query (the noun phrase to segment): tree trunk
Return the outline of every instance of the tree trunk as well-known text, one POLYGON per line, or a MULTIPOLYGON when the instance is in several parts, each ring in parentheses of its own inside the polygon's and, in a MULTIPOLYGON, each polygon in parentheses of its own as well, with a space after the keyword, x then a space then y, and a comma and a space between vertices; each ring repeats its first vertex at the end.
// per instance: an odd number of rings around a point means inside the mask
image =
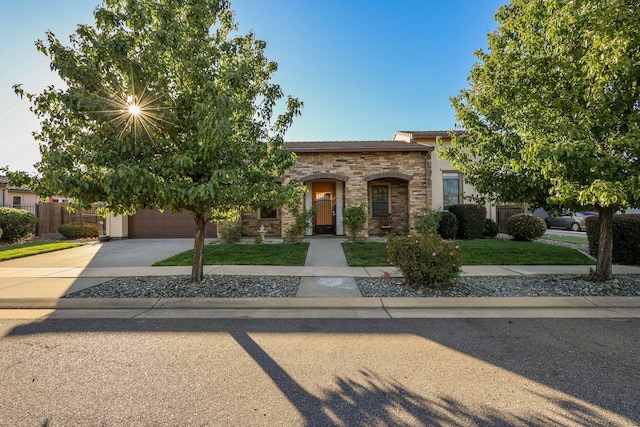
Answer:
POLYGON ((599 215, 599 230, 598 251, 598 255, 595 274, 598 279, 603 280, 610 280, 613 278, 612 269, 613 234, 612 224, 614 211, 610 209, 601 209, 599 215))
POLYGON ((194 224, 195 230, 193 254, 191 281, 194 283, 200 283, 203 278, 203 252, 205 236, 205 227, 206 223, 204 214, 194 214, 194 224))

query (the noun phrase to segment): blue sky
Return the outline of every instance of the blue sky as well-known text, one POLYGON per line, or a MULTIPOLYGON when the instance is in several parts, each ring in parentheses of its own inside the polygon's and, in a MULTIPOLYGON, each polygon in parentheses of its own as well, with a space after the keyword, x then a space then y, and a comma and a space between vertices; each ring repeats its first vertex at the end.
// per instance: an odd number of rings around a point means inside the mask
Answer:
MULTIPOLYGON (((486 34, 495 29, 494 13, 507 0, 231 0, 241 32, 254 31, 257 37, 267 42, 267 56, 280 65, 275 78, 287 95, 295 96, 305 102, 302 114, 287 133, 286 139, 292 141, 350 140, 389 140, 397 130, 444 130, 453 128, 456 119, 449 98, 468 86, 467 77, 475 60, 474 50, 486 47, 486 34)), ((21 0, 0 2, 0 166, 8 165, 13 170, 33 170, 32 165, 39 160, 38 145, 30 134, 39 125, 26 100, 21 100, 13 93, 12 84, 22 83, 27 91, 34 92, 58 81, 50 70, 48 58, 36 51, 33 41, 43 38, 45 31, 51 30, 65 43, 78 24, 93 24, 93 11, 100 0, 21 0)))

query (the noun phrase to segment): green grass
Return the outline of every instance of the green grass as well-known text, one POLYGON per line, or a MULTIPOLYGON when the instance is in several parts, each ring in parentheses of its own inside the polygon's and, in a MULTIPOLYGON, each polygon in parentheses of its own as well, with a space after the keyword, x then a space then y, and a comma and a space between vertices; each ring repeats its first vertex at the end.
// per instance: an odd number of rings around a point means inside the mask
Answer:
POLYGON ((10 245, 0 246, 0 261, 2 261, 19 258, 56 251, 70 248, 80 246, 80 243, 64 242, 40 242, 36 243, 29 243, 10 245))
POLYGON ((557 236, 545 235, 542 239, 564 242, 582 244, 588 244, 588 239, 585 235, 585 237, 577 236, 557 236))
MULTIPOLYGON (((454 243, 461 247, 463 256, 463 265, 590 265, 594 263, 590 258, 578 251, 567 247, 537 243, 482 239, 474 240, 458 241, 454 243)), ((373 266, 384 266, 389 265, 387 259, 386 242, 344 242, 343 247, 349 265, 362 267, 373 266)))
POLYGON ((463 265, 591 265, 595 262, 582 253, 574 249, 562 246, 540 243, 493 240, 470 240, 455 242, 462 248, 463 260, 463 265))
POLYGON ((387 261, 387 251, 385 247, 388 244, 384 242, 343 242, 342 244, 343 250, 349 266, 354 267, 383 266, 390 265, 387 261))
MULTIPOLYGON (((308 248, 308 243, 295 243, 257 244, 212 244, 204 246, 204 265, 260 265, 283 266, 303 266, 305 262, 308 248)), ((192 265, 193 250, 189 250, 178 254, 154 264, 154 266, 188 266, 192 265)))

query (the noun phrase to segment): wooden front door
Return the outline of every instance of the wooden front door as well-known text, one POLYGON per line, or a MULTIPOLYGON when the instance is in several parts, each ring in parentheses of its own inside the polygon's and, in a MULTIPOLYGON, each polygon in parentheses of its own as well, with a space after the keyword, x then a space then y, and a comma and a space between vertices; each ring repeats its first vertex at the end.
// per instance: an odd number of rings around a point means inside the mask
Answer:
POLYGON ((335 234, 335 183, 325 182, 320 182, 312 184, 313 200, 313 204, 316 209, 315 224, 315 234, 335 234))

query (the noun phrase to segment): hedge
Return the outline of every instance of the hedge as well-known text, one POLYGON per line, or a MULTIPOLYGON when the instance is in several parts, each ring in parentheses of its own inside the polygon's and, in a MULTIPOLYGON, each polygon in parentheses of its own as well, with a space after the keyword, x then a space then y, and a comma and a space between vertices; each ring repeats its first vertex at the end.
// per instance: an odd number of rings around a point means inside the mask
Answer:
POLYGON ((486 210, 484 205, 473 204, 449 205, 449 212, 452 212, 456 216, 458 223, 457 238, 462 239, 475 239, 481 237, 485 228, 486 210))
MULTIPOLYGON (((634 214, 619 214, 613 216, 613 250, 612 259, 615 264, 640 265, 640 215, 634 214)), ((599 216, 595 216, 586 218, 587 231, 587 235, 589 243, 589 253, 597 257, 598 252, 599 232, 599 216)))
POLYGON ((1 207, 0 210, 0 227, 3 231, 2 235, 2 239, 11 241, 19 239, 35 233, 38 222, 38 218, 33 214, 27 211, 13 208, 1 207))
POLYGON ((93 224, 77 223, 67 223, 69 224, 64 224, 59 227, 58 231, 63 237, 67 239, 90 238, 99 237, 100 230, 98 226, 93 224))

